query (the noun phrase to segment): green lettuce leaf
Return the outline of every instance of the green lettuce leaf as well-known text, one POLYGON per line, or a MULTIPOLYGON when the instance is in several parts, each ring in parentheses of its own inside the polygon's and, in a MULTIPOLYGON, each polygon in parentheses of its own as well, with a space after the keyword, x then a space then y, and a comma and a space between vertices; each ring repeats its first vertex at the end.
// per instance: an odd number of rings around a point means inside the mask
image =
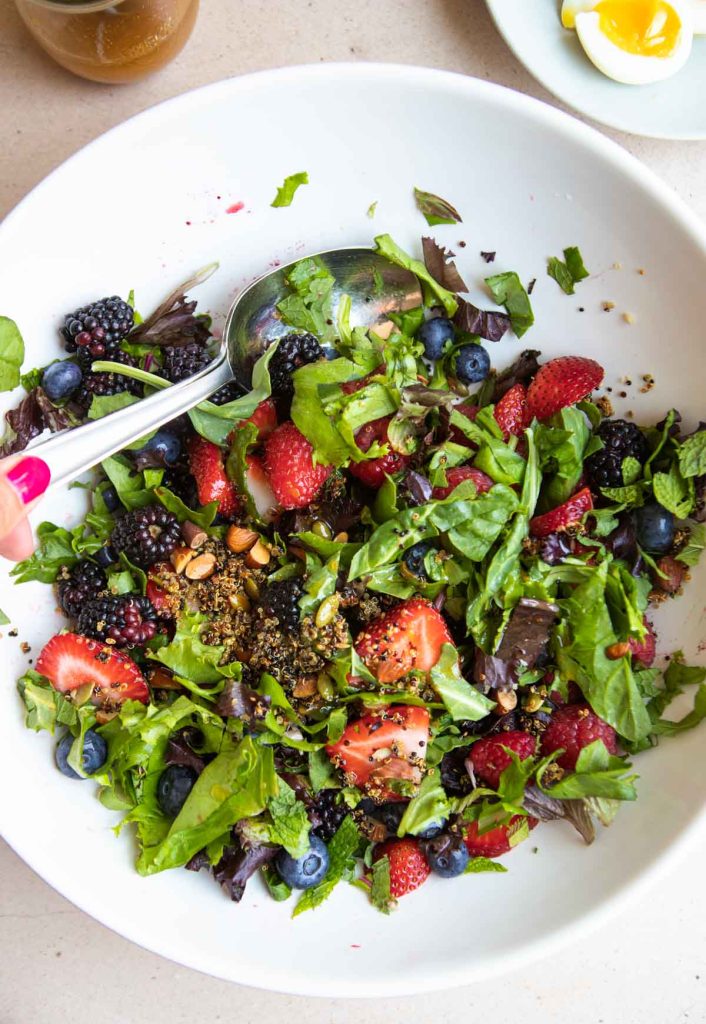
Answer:
POLYGON ((575 772, 567 775, 547 789, 542 786, 542 769, 538 770, 537 775, 538 784, 543 791, 558 799, 582 799, 586 797, 595 797, 625 801, 632 801, 638 798, 633 782, 638 778, 635 774, 628 774, 631 765, 622 758, 610 754, 602 740, 598 739, 581 750, 577 760, 575 772))
POLYGON ((270 205, 275 208, 280 207, 290 206, 297 190, 300 186, 309 183, 308 172, 299 172, 286 177, 283 183, 277 190, 276 196, 270 205))
POLYGON ((398 246, 387 233, 375 238, 376 251, 393 263, 410 271, 421 281, 425 284, 431 293, 444 308, 448 316, 453 316, 458 306, 457 301, 453 293, 444 288, 432 277, 423 263, 411 257, 398 246))
POLYGON ((485 717, 495 705, 462 677, 459 664, 458 651, 450 644, 444 644, 439 660, 430 672, 431 685, 439 695, 444 705, 454 721, 466 720, 477 721, 485 717))
POLYGON ((25 350, 23 338, 16 323, 6 316, 0 316, 0 392, 11 391, 20 383, 20 371, 24 358, 25 350))
POLYGON ((407 805, 399 826, 397 834, 400 838, 408 834, 417 835, 431 825, 448 819, 450 815, 450 803, 441 784, 439 771, 435 770, 424 776, 417 793, 407 805))

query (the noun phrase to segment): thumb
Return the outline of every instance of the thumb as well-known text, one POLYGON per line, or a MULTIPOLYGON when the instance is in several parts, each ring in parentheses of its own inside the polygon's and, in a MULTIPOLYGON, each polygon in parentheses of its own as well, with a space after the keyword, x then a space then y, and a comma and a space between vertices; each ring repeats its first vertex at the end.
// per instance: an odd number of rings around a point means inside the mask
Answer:
POLYGON ((27 456, 17 459, 7 459, 0 462, 0 541, 12 532, 25 517, 29 508, 47 489, 51 476, 49 468, 43 460, 33 456, 27 456))

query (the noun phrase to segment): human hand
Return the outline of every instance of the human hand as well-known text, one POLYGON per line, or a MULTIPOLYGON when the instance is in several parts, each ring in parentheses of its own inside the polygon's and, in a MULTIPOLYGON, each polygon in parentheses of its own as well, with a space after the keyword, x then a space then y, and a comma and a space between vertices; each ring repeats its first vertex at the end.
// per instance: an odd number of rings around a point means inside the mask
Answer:
POLYGON ((46 463, 41 459, 29 455, 8 457, 0 462, 0 555, 12 561, 18 561, 29 556, 34 549, 35 545, 27 515, 47 488, 50 481, 50 472, 46 463))

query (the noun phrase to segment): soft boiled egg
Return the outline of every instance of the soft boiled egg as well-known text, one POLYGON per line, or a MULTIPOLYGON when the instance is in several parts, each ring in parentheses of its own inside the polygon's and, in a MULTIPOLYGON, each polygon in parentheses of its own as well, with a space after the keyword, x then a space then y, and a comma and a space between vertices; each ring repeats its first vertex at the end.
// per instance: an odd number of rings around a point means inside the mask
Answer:
POLYGON ((580 41, 587 55, 597 68, 610 78, 621 83, 639 85, 660 81, 678 72, 689 58, 694 31, 706 31, 706 0, 595 0, 564 0, 561 13, 562 23, 566 28, 576 29, 580 41))

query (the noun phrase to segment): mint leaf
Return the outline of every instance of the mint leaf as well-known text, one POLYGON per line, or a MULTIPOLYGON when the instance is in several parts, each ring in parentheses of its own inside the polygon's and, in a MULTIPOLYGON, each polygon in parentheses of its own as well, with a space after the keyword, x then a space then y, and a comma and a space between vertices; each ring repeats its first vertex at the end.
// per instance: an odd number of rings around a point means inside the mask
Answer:
POLYGON ((495 704, 463 678, 460 670, 458 652, 451 644, 444 644, 439 660, 430 672, 431 685, 440 697, 449 713, 454 721, 465 720, 477 721, 485 717, 495 704))
POLYGON ((304 856, 310 846, 309 838, 310 824, 305 804, 297 798, 295 792, 282 778, 278 777, 278 793, 269 799, 267 807, 273 821, 269 828, 270 842, 283 846, 294 859, 304 856))
POLYGON ((333 342, 336 333, 331 320, 331 297, 335 279, 318 256, 298 261, 288 272, 286 282, 293 293, 277 302, 277 309, 285 323, 312 334, 324 341, 333 342))
POLYGON ((652 482, 655 500, 680 519, 687 517, 693 509, 695 501, 693 487, 689 487, 687 482, 682 475, 677 464, 672 462, 668 473, 660 472, 655 473, 652 482))
POLYGON ((679 449, 679 467, 683 476, 687 478, 706 474, 706 430, 700 430, 683 441, 679 449))
POLYGON ((534 316, 529 297, 516 272, 506 272, 485 278, 485 282, 492 294, 494 301, 500 305, 504 305, 511 319, 513 331, 517 337, 521 338, 534 323, 534 316))
POLYGON ((429 225, 461 223, 462 219, 457 210, 447 201, 432 193, 421 190, 415 187, 414 192, 415 201, 418 209, 423 215, 429 225))
POLYGON ((470 859, 464 870, 463 874, 471 874, 489 872, 506 873, 508 869, 503 865, 497 861, 486 857, 475 857, 470 859))
POLYGON ((360 835, 352 817, 348 815, 343 821, 328 845, 329 859, 329 867, 326 875, 322 881, 302 894, 294 909, 292 916, 297 916, 304 911, 316 908, 328 898, 335 887, 346 875, 352 875, 354 868, 354 855, 360 842, 360 835))
POLYGON ((25 350, 23 338, 15 322, 8 317, 0 316, 0 392, 13 390, 20 382, 20 371, 24 358, 25 350))
POLYGON ((335 770, 329 757, 324 749, 309 752, 308 757, 309 778, 314 793, 319 793, 322 789, 329 788, 336 788, 339 784, 335 770))
POLYGON ((309 183, 308 172, 298 172, 285 178, 283 183, 278 189, 275 197, 271 204, 272 208, 290 206, 297 190, 300 186, 309 183))
POLYGON ((555 257, 548 258, 547 272, 549 276, 556 280, 566 294, 574 294, 574 285, 590 275, 585 267, 578 247, 570 247, 563 250, 564 262, 555 257))
POLYGON ((693 526, 690 529, 688 541, 685 547, 677 554, 676 559, 691 567, 697 564, 706 545, 706 524, 701 523, 693 526))
POLYGON ((621 468, 624 485, 629 486, 637 482, 642 474, 642 465, 636 458, 629 456, 622 460, 621 468))
POLYGON ((585 267, 581 253, 578 247, 574 246, 563 249, 564 260, 574 282, 577 283, 589 276, 589 272, 585 267))
POLYGON ((390 864, 388 856, 383 856, 372 864, 371 871, 371 883, 370 898, 372 905, 385 914, 389 914, 396 902, 391 895, 390 864))
POLYGON ((627 774, 631 766, 624 759, 610 754, 602 740, 598 739, 581 750, 577 760, 575 772, 565 777, 547 789, 542 788, 542 770, 538 772, 538 784, 543 791, 558 799, 582 799, 586 797, 597 797, 615 800, 624 800, 631 801, 637 799, 637 793, 633 784, 637 777, 635 774, 627 774))

